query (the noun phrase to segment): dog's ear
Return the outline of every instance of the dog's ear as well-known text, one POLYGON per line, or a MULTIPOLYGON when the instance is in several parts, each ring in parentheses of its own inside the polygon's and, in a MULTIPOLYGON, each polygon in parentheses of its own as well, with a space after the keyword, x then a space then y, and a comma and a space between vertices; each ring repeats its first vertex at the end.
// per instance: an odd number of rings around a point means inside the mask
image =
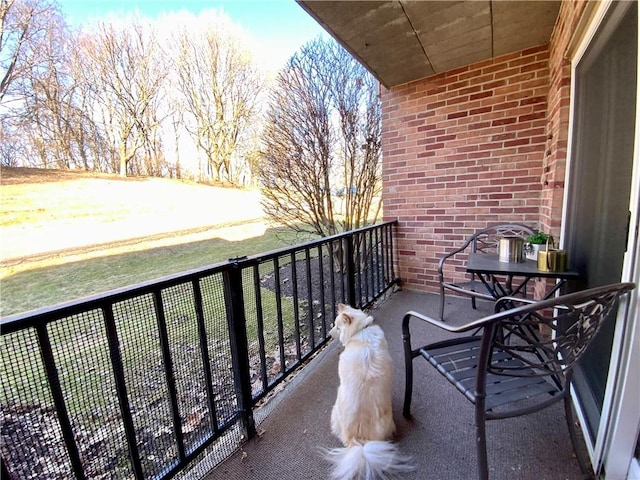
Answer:
POLYGON ((342 312, 340 314, 346 324, 349 325, 351 324, 353 320, 351 316, 346 313, 342 312))
POLYGON ((337 308, 339 313, 343 312, 347 307, 346 305, 342 303, 338 303, 337 308))

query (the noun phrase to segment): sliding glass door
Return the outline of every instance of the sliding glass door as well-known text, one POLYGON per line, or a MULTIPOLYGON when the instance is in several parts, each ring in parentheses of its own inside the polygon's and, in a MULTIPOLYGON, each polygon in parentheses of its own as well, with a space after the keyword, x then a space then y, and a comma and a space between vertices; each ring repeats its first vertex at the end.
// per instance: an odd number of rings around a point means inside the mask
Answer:
MULTIPOLYGON (((629 241, 635 237, 633 230, 638 206, 632 206, 633 190, 632 177, 636 160, 636 127, 638 35, 638 2, 613 2, 574 67, 573 114, 572 133, 568 174, 563 246, 571 259, 571 266, 585 275, 581 287, 589 287, 618 282, 624 278, 626 265, 631 262, 630 250, 636 247, 629 241)), ((590 350, 575 377, 574 388, 592 452, 599 465, 608 426, 614 377, 618 374, 625 318, 613 318, 600 335, 594 349, 590 350)))

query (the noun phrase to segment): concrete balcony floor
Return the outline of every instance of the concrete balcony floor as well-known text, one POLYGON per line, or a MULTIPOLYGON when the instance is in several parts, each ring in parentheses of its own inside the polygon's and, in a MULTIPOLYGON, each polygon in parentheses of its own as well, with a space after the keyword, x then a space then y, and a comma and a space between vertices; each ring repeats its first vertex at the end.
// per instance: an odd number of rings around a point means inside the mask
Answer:
MULTIPOLYGON (((406 291, 398 291, 370 312, 385 332, 395 364, 393 401, 397 431, 395 439, 402 454, 411 456, 415 471, 400 478, 410 480, 463 480, 477 478, 473 406, 440 374, 423 360, 416 359, 411 421, 401 415, 404 390, 404 365, 401 332, 401 321, 405 311, 412 310, 436 317, 439 296, 406 291)), ((330 414, 338 386, 337 367, 341 346, 333 340, 330 345, 306 366, 266 408, 270 410, 258 426, 259 436, 245 444, 243 448, 207 474, 206 480, 325 480, 329 478, 330 464, 323 458, 322 449, 342 446, 330 431, 330 414)), ((561 403, 527 416, 489 422, 487 426, 490 478, 496 480, 577 480, 583 478, 573 451, 561 403)), ((473 310, 469 299, 447 297, 445 318, 452 323, 463 323, 492 312, 492 304, 479 301, 478 310, 473 310)), ((445 338, 447 334, 434 327, 426 325, 412 331, 413 346, 445 338)))

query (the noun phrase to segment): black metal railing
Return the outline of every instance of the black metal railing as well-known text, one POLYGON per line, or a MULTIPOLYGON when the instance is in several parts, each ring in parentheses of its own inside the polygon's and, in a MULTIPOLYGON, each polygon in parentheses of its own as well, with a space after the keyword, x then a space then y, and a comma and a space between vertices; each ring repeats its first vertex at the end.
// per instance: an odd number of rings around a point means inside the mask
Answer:
POLYGON ((2 474, 9 478, 69 478, 166 479, 184 471, 202 452, 222 458, 236 450, 242 440, 255 435, 254 411, 259 403, 324 344, 339 301, 365 309, 397 282, 394 270, 393 221, 260 255, 245 257, 45 309, 1 319, 1 354, 2 474))

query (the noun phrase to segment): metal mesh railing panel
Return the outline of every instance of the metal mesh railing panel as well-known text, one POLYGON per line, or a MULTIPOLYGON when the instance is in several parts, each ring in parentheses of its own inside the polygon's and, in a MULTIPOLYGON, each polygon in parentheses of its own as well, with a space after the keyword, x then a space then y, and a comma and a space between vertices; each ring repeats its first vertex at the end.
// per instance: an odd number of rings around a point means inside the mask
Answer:
POLYGON ((177 460, 176 442, 169 401, 169 395, 165 373, 158 326, 159 321, 154 303, 153 295, 148 294, 134 297, 114 304, 113 310, 123 364, 123 371, 126 383, 129 405, 135 429, 137 448, 140 456, 141 468, 147 478, 157 475, 167 464, 177 460))
POLYGON ((103 315, 100 310, 92 310, 74 316, 59 320, 48 325, 54 359, 66 405, 73 428, 76 442, 85 473, 89 477, 98 477, 106 472, 111 472, 114 478, 132 478, 132 471, 118 402, 103 315))
POLYGON ((234 419, 239 409, 236 388, 234 380, 232 358, 224 293, 224 286, 222 274, 214 274, 200 279, 205 326, 208 343, 208 352, 212 377, 212 383, 217 424, 218 429, 234 419))
MULTIPOLYGON (((263 289, 260 284, 260 269, 255 265, 243 270, 242 277, 244 291, 245 315, 247 335, 247 346, 249 362, 249 374, 252 392, 252 398, 256 398, 263 393, 267 385, 266 376, 266 350, 272 348, 274 335, 269 336, 269 330, 265 331, 264 313, 261 309, 262 305, 263 289)), ((270 292, 264 292, 265 296, 270 297, 270 292)))
POLYGON ((308 320, 310 335, 309 343, 311 350, 314 350, 323 343, 329 330, 326 327, 326 320, 330 318, 326 314, 329 306, 326 302, 327 297, 326 292, 325 279, 327 275, 325 268, 326 259, 323 257, 321 247, 307 252, 306 260, 307 266, 306 270, 310 278, 310 294, 308 310, 309 319, 308 320))
MULTIPOLYGON (((262 317, 263 331, 262 339, 265 351, 264 368, 267 381, 262 390, 272 384, 282 373, 282 367, 285 356, 284 340, 289 330, 284 327, 283 318, 293 318, 293 307, 290 295, 286 295, 287 291, 282 289, 282 283, 279 256, 257 264, 257 268, 260 281, 260 298, 254 295, 256 302, 256 316, 259 311, 262 317)), ((251 312, 251 308, 246 308, 247 312, 251 312)), ((253 314, 249 313, 247 317, 251 318, 253 314)), ((257 316, 255 322, 257 326, 257 316)))
POLYGON ((2 457, 11 473, 18 478, 27 480, 46 478, 55 480, 73 477, 71 466, 64 443, 62 432, 58 421, 41 356, 35 329, 31 328, 2 336, 2 360, 1 365, 2 387, 1 410, 2 416, 1 445, 2 457), (50 458, 56 458, 57 462, 51 462, 50 458))
POLYGON ((280 338, 278 344, 274 350, 278 355, 271 370, 275 378, 278 377, 286 372, 296 360, 295 344, 293 340, 295 324, 295 315, 293 301, 293 287, 291 271, 291 256, 288 254, 277 257, 274 264, 275 286, 275 298, 276 308, 275 315, 278 334, 280 338))
POLYGON ((169 347, 175 383, 177 405, 179 410, 181 431, 184 436, 184 442, 186 453, 190 452, 198 444, 201 437, 213 434, 213 423, 208 401, 205 374, 203 367, 204 361, 200 340, 193 285, 189 282, 170 287, 162 291, 162 300, 169 347))
POLYGON ((295 344, 295 363, 300 362, 304 356, 308 354, 311 350, 309 343, 309 339, 311 334, 309 327, 309 316, 308 307, 310 302, 311 290, 311 286, 307 281, 305 255, 305 251, 297 251, 291 254, 291 271, 292 275, 291 279, 293 290, 292 295, 292 299, 294 303, 294 326, 293 341, 295 344))
POLYGON ((386 286, 389 280, 387 277, 387 259, 385 255, 385 247, 386 239, 381 236, 381 231, 377 230, 370 230, 354 235, 354 260, 356 299, 360 305, 366 305, 372 302, 376 297, 386 286))

